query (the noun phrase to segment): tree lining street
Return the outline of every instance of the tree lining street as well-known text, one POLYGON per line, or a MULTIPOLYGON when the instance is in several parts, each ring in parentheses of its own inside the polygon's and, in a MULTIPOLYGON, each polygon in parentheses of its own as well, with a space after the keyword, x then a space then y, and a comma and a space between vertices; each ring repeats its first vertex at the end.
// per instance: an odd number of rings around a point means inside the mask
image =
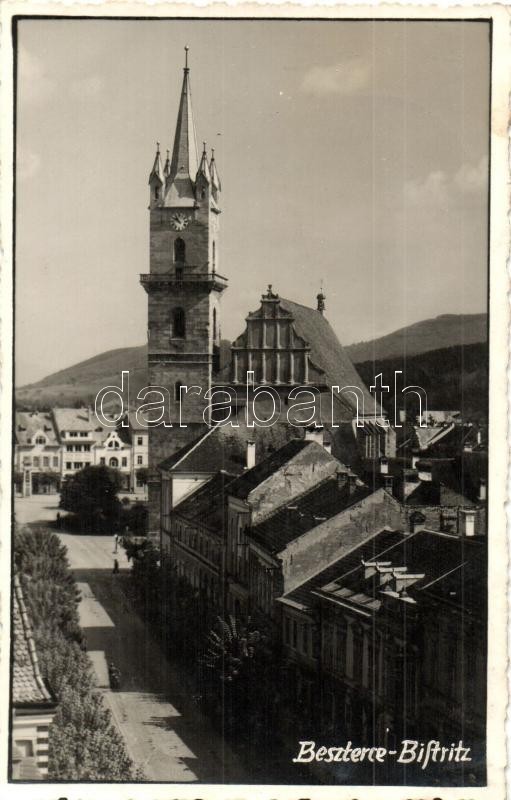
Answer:
MULTIPOLYGON (((67 547, 69 561, 77 582, 81 585, 80 622, 85 635, 88 649, 96 654, 103 652, 108 663, 111 659, 121 672, 121 686, 119 692, 105 691, 105 699, 126 742, 130 755, 143 770, 146 780, 162 782, 244 783, 258 781, 250 778, 239 760, 195 704, 184 679, 175 665, 166 659, 144 623, 132 606, 125 591, 129 580, 129 564, 121 547, 115 555, 113 537, 72 534, 58 531, 61 542, 67 547), (120 573, 112 574, 114 558, 119 562, 120 573)), ((59 495, 40 495, 27 498, 16 498, 16 519, 19 524, 47 523, 57 517, 59 495)))

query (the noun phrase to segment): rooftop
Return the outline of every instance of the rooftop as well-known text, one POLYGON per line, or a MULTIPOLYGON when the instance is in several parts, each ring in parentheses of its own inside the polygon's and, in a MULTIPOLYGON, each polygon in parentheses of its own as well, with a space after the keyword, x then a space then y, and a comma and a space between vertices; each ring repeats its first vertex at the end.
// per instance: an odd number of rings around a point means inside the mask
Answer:
POLYGON ((34 444, 34 438, 38 432, 43 433, 46 438, 49 445, 58 445, 58 440, 51 414, 36 411, 30 412, 21 412, 17 411, 15 415, 15 432, 16 442, 21 445, 34 444))
POLYGON ((290 503, 279 508, 262 522, 251 529, 250 536, 270 551, 276 553, 283 549, 287 544, 318 525, 356 503, 371 493, 370 489, 359 481, 354 485, 354 490, 350 490, 347 480, 339 489, 339 480, 335 477, 329 477, 311 490, 294 499, 290 503))
POLYGON ((40 671, 31 627, 23 597, 20 580, 16 574, 14 578, 13 611, 13 641, 14 639, 12 678, 12 697, 14 706, 55 706, 55 700, 45 684, 40 671))

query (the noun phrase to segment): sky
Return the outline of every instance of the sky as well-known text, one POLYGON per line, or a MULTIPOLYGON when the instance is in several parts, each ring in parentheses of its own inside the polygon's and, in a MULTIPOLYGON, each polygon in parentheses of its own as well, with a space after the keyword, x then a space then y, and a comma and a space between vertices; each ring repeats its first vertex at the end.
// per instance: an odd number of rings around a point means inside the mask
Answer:
POLYGON ((414 322, 447 313, 472 313, 486 311, 489 48, 489 25, 477 22, 190 20, 21 20, 18 37, 16 212, 16 385, 22 385, 107 350, 146 342, 147 300, 138 275, 149 271, 148 179, 157 141, 171 149, 182 79, 184 46, 188 44, 192 97, 198 139, 214 147, 223 190, 219 271, 230 279, 222 304, 222 336, 234 340, 270 282, 280 295, 314 307, 321 284, 326 296, 326 315, 343 344, 375 338, 414 322))

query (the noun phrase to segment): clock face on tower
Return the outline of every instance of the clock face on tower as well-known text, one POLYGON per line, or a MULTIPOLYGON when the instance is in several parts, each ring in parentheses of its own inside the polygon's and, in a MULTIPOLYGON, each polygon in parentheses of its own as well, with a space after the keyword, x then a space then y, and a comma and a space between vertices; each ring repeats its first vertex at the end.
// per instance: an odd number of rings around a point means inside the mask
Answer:
POLYGON ((178 212, 173 214, 170 218, 170 223, 172 228, 177 231, 182 231, 189 225, 190 219, 186 214, 178 212))

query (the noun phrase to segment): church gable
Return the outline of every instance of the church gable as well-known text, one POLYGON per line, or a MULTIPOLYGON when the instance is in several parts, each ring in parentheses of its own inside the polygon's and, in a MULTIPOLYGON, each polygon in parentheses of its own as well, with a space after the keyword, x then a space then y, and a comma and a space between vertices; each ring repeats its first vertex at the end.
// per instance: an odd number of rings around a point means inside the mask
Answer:
POLYGON ((248 314, 246 330, 234 341, 231 350, 231 366, 230 381, 235 384, 246 384, 247 372, 254 371, 254 383, 293 386, 311 385, 320 389, 326 387, 325 372, 312 360, 310 344, 296 326, 294 313, 283 306, 279 295, 273 292, 270 284, 266 294, 262 295, 260 308, 248 314))

